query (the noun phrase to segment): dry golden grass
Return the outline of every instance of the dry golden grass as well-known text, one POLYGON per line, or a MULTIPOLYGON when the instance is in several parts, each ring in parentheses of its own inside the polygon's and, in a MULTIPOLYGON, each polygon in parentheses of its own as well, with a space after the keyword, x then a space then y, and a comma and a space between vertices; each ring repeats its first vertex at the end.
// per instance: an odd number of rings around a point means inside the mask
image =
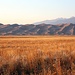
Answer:
POLYGON ((1 37, 0 38, 0 75, 75 75, 75 36, 9 36, 5 37, 3 36, 1 37))

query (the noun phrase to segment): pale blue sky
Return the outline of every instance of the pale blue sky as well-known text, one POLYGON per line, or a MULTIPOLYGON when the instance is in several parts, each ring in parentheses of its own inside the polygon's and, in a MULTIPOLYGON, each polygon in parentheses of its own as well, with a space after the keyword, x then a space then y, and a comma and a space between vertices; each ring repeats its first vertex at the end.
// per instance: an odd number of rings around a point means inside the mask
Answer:
POLYGON ((39 21, 48 20, 62 17, 64 18, 68 18, 74 16, 75 16, 75 0, 0 0, 0 22, 5 24, 12 23, 17 23, 21 24, 32 23, 39 21))

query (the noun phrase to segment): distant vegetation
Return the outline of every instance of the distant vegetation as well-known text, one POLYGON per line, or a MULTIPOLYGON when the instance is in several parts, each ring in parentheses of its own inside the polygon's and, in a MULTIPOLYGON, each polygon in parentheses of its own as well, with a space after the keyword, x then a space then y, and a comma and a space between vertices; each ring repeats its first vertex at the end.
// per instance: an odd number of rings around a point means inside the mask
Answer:
POLYGON ((11 37, 0 37, 0 75, 75 75, 75 50, 74 52, 75 48, 75 37, 59 37, 55 36, 57 37, 50 36, 52 37, 48 36, 49 37, 42 36, 38 36, 40 37, 13 37, 15 38, 11 37))

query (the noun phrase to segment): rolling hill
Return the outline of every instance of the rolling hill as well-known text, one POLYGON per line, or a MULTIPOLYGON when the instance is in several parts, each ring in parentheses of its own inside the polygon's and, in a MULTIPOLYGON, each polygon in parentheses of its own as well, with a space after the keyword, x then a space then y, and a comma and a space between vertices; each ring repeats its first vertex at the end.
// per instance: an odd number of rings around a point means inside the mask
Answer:
POLYGON ((61 24, 57 25, 47 24, 42 24, 36 25, 32 24, 22 25, 15 24, 9 25, 11 24, 6 25, 0 24, 0 35, 75 35, 75 24, 69 23, 67 24, 61 24))

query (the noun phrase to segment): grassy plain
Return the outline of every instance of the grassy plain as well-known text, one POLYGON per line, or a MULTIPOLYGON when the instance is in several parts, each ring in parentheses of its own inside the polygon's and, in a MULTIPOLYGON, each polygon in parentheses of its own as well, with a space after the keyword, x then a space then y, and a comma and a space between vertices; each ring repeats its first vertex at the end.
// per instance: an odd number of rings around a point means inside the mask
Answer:
POLYGON ((1 36, 0 39, 0 75, 75 75, 75 36, 1 36))

